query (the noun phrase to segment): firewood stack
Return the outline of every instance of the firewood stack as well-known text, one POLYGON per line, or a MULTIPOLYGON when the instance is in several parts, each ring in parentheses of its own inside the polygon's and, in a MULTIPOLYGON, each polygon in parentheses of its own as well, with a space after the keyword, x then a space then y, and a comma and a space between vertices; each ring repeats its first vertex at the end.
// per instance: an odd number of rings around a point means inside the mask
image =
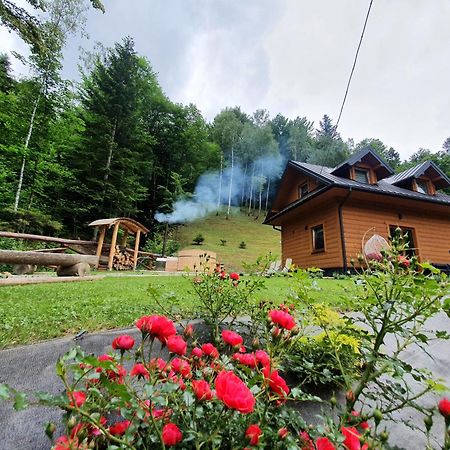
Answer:
POLYGON ((116 270, 129 270, 133 269, 133 259, 131 255, 124 250, 123 251, 120 249, 120 245, 115 247, 115 252, 113 258, 113 268, 116 270))

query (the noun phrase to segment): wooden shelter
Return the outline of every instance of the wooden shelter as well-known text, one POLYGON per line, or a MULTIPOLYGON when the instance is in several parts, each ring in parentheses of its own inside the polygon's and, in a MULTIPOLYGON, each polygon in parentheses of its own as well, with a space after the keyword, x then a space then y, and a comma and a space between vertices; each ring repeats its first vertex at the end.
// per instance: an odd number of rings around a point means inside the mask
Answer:
POLYGON ((119 232, 119 228, 123 230, 123 234, 121 238, 120 247, 126 249, 127 241, 130 234, 135 234, 135 239, 134 248, 132 256, 132 264, 133 270, 136 269, 141 234, 146 234, 150 231, 144 226, 138 222, 132 219, 123 217, 117 218, 101 219, 91 222, 89 226, 99 228, 99 235, 97 245, 96 255, 100 258, 103 252, 105 237, 108 230, 112 227, 112 235, 108 253, 108 257, 107 266, 108 270, 112 270, 114 257, 118 255, 117 241, 119 232))
POLYGON ((412 253, 416 254, 421 261, 428 261, 445 270, 450 270, 450 196, 438 191, 450 187, 450 179, 431 161, 426 161, 397 175, 382 158, 370 149, 363 149, 336 167, 332 168, 294 161, 288 162, 270 211, 264 223, 280 227, 283 259, 292 258, 294 264, 300 267, 318 267, 329 272, 342 270, 346 271, 362 252, 365 238, 369 239, 373 233, 386 238, 398 227, 408 236, 412 253))

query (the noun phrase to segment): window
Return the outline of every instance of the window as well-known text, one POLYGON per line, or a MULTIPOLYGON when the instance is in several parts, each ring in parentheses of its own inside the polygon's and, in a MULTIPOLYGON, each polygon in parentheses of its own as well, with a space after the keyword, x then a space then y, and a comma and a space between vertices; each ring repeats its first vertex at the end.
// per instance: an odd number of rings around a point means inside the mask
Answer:
POLYGON ((418 179, 416 180, 417 188, 417 192, 425 194, 428 194, 428 185, 427 181, 418 179))
POLYGON ((355 168, 355 180, 361 183, 368 184, 369 182, 369 174, 368 170, 361 169, 355 168))
POLYGON ((309 191, 308 189, 308 185, 309 184, 305 183, 301 185, 300 185, 298 189, 299 191, 299 198, 302 198, 307 195, 309 191))
POLYGON ((324 228, 322 224, 312 228, 312 235, 313 251, 321 251, 325 250, 324 239, 324 228))
POLYGON ((408 247, 405 251, 404 253, 409 257, 413 257, 416 253, 416 246, 414 238, 414 230, 413 228, 409 228, 392 225, 389 226, 389 231, 391 236, 395 236, 398 232, 397 229, 400 228, 402 236, 403 236, 404 240, 408 243, 408 247))

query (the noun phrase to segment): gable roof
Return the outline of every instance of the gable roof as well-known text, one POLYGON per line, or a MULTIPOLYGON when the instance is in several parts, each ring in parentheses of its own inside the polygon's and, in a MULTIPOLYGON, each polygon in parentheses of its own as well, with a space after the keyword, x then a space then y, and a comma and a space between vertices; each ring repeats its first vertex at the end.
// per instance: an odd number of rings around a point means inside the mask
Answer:
POLYGON ((383 179, 379 180, 377 184, 368 184, 335 175, 336 169, 292 160, 288 162, 286 169, 292 167, 304 174, 320 181, 322 186, 293 202, 287 205, 281 210, 275 213, 269 212, 264 222, 267 223, 315 197, 319 194, 332 187, 340 187, 353 190, 364 191, 390 196, 430 202, 450 206, 450 196, 442 193, 437 193, 434 195, 425 194, 400 187, 396 184, 409 178, 423 174, 430 167, 437 168, 444 179, 450 181, 446 175, 433 163, 429 161, 426 161, 433 165, 427 166, 423 163, 399 174, 383 179), (407 177, 398 177, 406 172, 410 172, 414 175, 408 174, 407 177))
POLYGON ((367 147, 352 155, 346 160, 337 166, 333 170, 332 168, 332 173, 339 176, 343 174, 347 169, 349 167, 366 160, 372 165, 376 165, 375 170, 377 174, 377 178, 380 179, 384 178, 395 173, 391 166, 373 150, 369 147, 367 147))
POLYGON ((416 166, 394 175, 385 180, 390 183, 396 185, 411 179, 420 177, 428 173, 434 173, 434 178, 439 178, 434 183, 436 187, 442 189, 450 186, 450 180, 442 170, 432 161, 424 161, 416 166))

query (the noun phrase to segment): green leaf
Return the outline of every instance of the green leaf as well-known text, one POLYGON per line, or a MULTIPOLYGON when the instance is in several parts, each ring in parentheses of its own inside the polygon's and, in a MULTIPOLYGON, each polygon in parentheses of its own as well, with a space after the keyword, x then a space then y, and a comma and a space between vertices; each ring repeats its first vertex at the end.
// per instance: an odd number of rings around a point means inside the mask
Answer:
POLYGON ((183 400, 187 407, 190 407, 195 402, 195 398, 190 391, 185 391, 183 394, 183 400))
POLYGON ((9 387, 5 384, 1 383, 3 384, 0 384, 0 399, 4 400, 8 400, 10 396, 10 391, 9 387))
POLYGON ((14 396, 14 408, 17 412, 18 411, 25 409, 28 405, 26 398, 26 396, 24 393, 16 392, 14 396))

